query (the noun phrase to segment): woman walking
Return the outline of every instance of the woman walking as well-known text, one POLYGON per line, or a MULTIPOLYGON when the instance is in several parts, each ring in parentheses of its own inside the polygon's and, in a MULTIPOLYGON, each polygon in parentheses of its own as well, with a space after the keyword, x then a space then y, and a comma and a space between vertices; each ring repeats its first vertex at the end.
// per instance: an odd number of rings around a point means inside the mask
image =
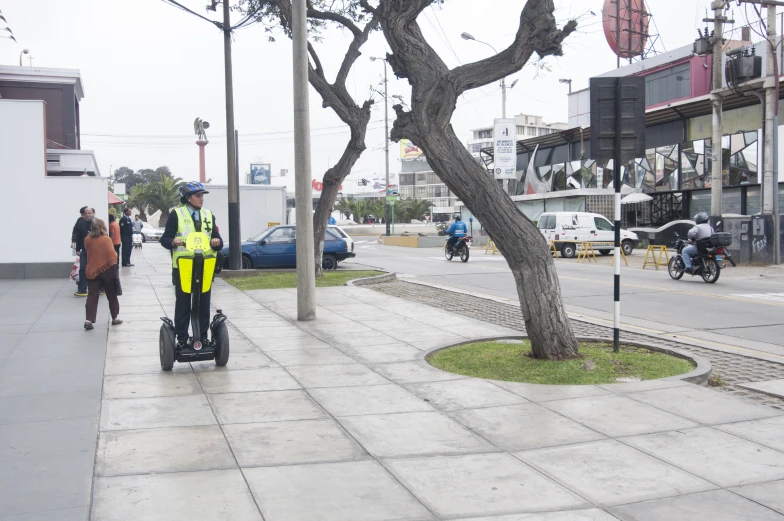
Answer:
POLYGON ((85 270, 88 282, 88 295, 86 305, 86 320, 84 324, 85 331, 94 329, 101 286, 103 286, 109 305, 113 325, 119 325, 123 321, 117 318, 119 311, 119 304, 116 285, 118 272, 117 263, 117 255, 111 238, 107 236, 107 228, 103 220, 95 218, 92 223, 89 235, 84 241, 88 262, 85 270))
POLYGON ((109 235, 112 240, 114 247, 115 251, 118 256, 118 265, 119 263, 121 243, 121 234, 119 224, 118 224, 114 215, 110 214, 109 217, 109 235))

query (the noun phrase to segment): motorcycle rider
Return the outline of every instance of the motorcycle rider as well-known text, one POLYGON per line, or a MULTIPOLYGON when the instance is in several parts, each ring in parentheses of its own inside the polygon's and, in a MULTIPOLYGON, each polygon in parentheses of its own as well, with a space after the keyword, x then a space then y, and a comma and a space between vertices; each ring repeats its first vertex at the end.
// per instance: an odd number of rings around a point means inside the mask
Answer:
POLYGON ((682 256, 685 266, 685 271, 691 274, 693 269, 691 257, 699 252, 695 242, 699 239, 711 237, 714 232, 713 228, 708 224, 709 218, 707 212, 699 212, 694 217, 696 225, 688 231, 688 238, 691 244, 682 250, 682 256))
POLYGON ((447 249, 451 251, 460 238, 467 236, 467 226, 461 219, 460 213, 453 216, 454 221, 446 231, 446 234, 450 236, 447 242, 447 249))

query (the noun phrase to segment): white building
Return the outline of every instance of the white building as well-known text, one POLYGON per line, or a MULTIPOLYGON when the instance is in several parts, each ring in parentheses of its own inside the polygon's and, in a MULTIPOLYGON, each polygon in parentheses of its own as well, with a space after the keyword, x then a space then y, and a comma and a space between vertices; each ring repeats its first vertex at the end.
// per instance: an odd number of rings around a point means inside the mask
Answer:
POLYGON ((72 229, 82 206, 94 207, 98 218, 108 220, 108 178, 101 178, 92 152, 79 150, 79 126, 78 109, 83 93, 78 71, 68 70, 2 66, 0 72, 0 153, 0 204, 16 232, 13 247, 0 249, 0 278, 67 278, 74 261, 70 246, 72 229))
MULTIPOLYGON (((545 136, 559 130, 564 130, 568 128, 567 123, 544 123, 541 116, 523 114, 519 114, 514 117, 516 121, 516 140, 528 139, 534 137, 545 136)), ((480 151, 484 148, 488 148, 493 146, 492 140, 493 136, 493 125, 486 127, 472 130, 473 136, 467 143, 467 147, 474 157, 479 157, 480 151)))

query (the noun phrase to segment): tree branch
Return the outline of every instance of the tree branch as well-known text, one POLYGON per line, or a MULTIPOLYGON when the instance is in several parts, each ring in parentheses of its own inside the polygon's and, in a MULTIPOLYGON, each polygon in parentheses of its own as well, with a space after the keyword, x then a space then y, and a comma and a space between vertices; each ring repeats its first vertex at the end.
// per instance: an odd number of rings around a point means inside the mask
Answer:
POLYGON ((451 80, 454 84, 458 95, 466 91, 495 82, 521 69, 529 60, 535 51, 540 57, 563 54, 561 45, 564 39, 576 29, 577 23, 574 19, 567 23, 562 30, 558 30, 553 12, 554 8, 553 0, 528 0, 520 15, 520 24, 514 41, 508 48, 489 58, 455 68, 449 74, 451 80))
POLYGON ((366 24, 363 30, 358 34, 355 33, 354 37, 346 53, 335 80, 335 85, 345 85, 346 80, 352 66, 361 55, 360 49, 366 42, 370 33, 378 27, 380 23, 378 16, 374 14, 370 21, 366 24))
POLYGON ((363 33, 362 32, 353 21, 346 17, 334 12, 326 12, 315 9, 309 0, 307 3, 307 17, 325 21, 331 21, 339 24, 350 30, 353 34, 355 38, 363 33))

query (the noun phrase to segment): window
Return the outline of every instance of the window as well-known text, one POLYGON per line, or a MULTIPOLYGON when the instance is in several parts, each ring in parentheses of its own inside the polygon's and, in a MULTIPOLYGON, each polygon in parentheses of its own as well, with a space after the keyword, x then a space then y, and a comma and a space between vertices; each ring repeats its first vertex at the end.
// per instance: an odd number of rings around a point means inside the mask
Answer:
POLYGON ((295 228, 285 227, 283 228, 279 228, 275 230, 265 239, 268 244, 280 244, 291 243, 295 242, 295 228))
POLYGON ((492 130, 488 129, 486 130, 481 130, 476 132, 476 139, 491 138, 492 138, 492 130))
POLYGON ((469 147, 469 151, 472 153, 479 153, 483 147, 483 143, 479 143, 475 144, 471 144, 469 147))
POLYGON ((536 136, 536 128, 534 127, 527 127, 527 135, 532 136, 536 136))
POLYGON ((416 181, 425 181, 426 179, 426 174, 424 173, 417 173, 416 176, 416 181))
POLYGON ((541 136, 547 135, 549 133, 547 128, 539 128, 538 131, 538 135, 541 136))
POLYGON ((597 230, 602 231, 611 231, 614 229, 612 224, 604 218, 596 217, 595 216, 594 220, 597 230))
POLYGON ((556 215, 547 215, 545 216, 541 216, 538 222, 538 229, 554 229, 555 225, 556 215))
POLYGON ((656 72, 645 77, 646 106, 654 105, 677 99, 688 97, 690 94, 690 63, 684 63, 656 72))
POLYGON ((517 135, 523 135, 524 133, 524 126, 517 125, 516 130, 517 135))

